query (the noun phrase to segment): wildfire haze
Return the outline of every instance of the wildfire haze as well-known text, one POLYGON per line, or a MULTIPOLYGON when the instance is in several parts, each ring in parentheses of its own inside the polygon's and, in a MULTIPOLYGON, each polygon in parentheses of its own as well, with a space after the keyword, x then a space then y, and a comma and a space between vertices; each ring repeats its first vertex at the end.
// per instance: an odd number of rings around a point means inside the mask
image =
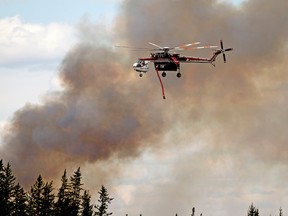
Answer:
MULTIPOLYGON (((188 215, 194 205, 206 215, 245 215, 249 204, 254 202, 264 214, 276 214, 279 208, 288 209, 287 175, 288 171, 288 76, 286 62, 288 57, 287 0, 270 1, 248 0, 237 6, 225 1, 207 0, 173 0, 127 0, 122 2, 111 30, 85 19, 78 25, 80 40, 64 57, 59 69, 59 78, 62 84, 62 90, 46 95, 41 105, 28 104, 17 111, 6 128, 1 149, 1 158, 10 162, 20 184, 29 188, 39 174, 48 180, 59 179, 65 168, 70 169, 81 166, 85 183, 91 191, 106 183, 113 191, 109 193, 114 197, 114 213, 118 215, 131 214, 156 215, 188 215), (150 56, 148 52, 133 52, 113 48, 113 44, 122 44, 134 47, 146 47, 149 41, 164 46, 175 46, 186 43, 200 41, 205 45, 218 45, 221 38, 225 46, 234 48, 233 52, 226 53, 227 63, 223 64, 222 55, 217 59, 215 68, 207 64, 181 64, 182 78, 178 79, 174 73, 168 73, 164 80, 167 100, 162 100, 160 87, 152 64, 148 73, 141 78, 130 67, 138 57, 150 56)), ((210 57, 211 50, 183 53, 191 56, 210 57)))

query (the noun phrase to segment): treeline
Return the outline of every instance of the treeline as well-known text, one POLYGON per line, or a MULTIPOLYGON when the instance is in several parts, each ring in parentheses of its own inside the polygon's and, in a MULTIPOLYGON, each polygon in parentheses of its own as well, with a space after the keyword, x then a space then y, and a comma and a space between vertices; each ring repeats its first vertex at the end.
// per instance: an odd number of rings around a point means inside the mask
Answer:
MULTIPOLYGON (((260 215, 259 210, 259 209, 254 206, 253 203, 249 206, 247 213, 247 216, 258 216, 260 215)), ((283 212, 281 207, 280 206, 279 212, 279 216, 283 216, 283 212)))
MULTIPOLYGON (((65 169, 61 179, 61 187, 54 193, 55 189, 53 187, 53 181, 45 182, 40 174, 35 183, 31 186, 30 190, 25 192, 19 183, 15 183, 16 179, 13 174, 9 162, 5 167, 1 158, 0 163, 0 216, 109 216, 113 213, 108 212, 108 208, 113 198, 110 198, 107 190, 103 185, 98 192, 99 196, 98 203, 95 205, 91 204, 91 197, 88 191, 83 189, 81 180, 82 176, 79 167, 68 180, 66 173, 65 169)), ((258 209, 252 204, 248 207, 247 216, 259 216, 260 214, 258 209)), ((279 210, 279 216, 283 216, 282 207, 279 210)), ((195 208, 192 208, 192 216, 194 216, 195 208)))
POLYGON ((53 181, 48 182, 44 182, 43 178, 39 175, 35 182, 26 193, 19 183, 15 183, 16 178, 13 175, 11 167, 9 163, 4 167, 3 160, 0 160, 0 215, 3 216, 68 216, 108 216, 112 214, 108 212, 108 206, 114 198, 110 198, 106 188, 102 186, 98 193, 99 193, 98 203, 95 205, 91 204, 91 197, 88 191, 83 189, 81 180, 82 178, 80 168, 75 171, 69 180, 66 174, 66 170, 65 170, 61 179, 61 187, 54 193, 55 189, 53 187, 53 181))

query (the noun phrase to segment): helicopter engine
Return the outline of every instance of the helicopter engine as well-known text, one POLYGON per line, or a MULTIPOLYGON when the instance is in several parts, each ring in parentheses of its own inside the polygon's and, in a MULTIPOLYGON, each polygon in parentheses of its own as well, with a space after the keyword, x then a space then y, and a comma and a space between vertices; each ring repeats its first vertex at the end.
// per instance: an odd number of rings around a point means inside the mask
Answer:
POLYGON ((174 62, 155 62, 154 64, 156 68, 157 66, 158 70, 159 71, 177 71, 179 69, 179 65, 178 67, 174 62))

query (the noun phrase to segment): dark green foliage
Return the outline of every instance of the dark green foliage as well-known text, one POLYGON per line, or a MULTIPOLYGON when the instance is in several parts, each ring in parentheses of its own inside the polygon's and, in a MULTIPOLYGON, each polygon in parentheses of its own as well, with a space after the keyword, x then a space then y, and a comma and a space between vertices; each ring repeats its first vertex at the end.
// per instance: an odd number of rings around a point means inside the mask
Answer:
POLYGON ((40 215, 42 210, 42 192, 44 185, 43 179, 42 179, 41 175, 39 175, 34 185, 31 188, 29 193, 28 191, 28 207, 29 205, 28 211, 29 215, 40 215))
POLYGON ((253 202, 249 207, 248 209, 247 216, 259 216, 259 212, 257 208, 254 206, 253 207, 253 202))
POLYGON ((3 162, 4 161, 0 160, 0 212, 5 212, 6 210, 5 211, 6 205, 4 195, 4 179, 5 181, 4 168, 3 162))
POLYGON ((8 163, 6 167, 3 164, 2 159, 0 162, 0 211, 2 216, 11 215, 13 210, 13 202, 12 200, 15 187, 15 177, 13 176, 10 164, 8 163))
POLYGON ((57 194, 58 199, 56 203, 55 215, 58 216, 66 216, 70 215, 70 197, 69 195, 70 187, 68 183, 68 179, 66 175, 66 169, 61 179, 61 183, 62 182, 60 189, 59 187, 58 196, 57 194))
POLYGON ((29 193, 28 194, 28 211, 29 215, 34 215, 45 216, 52 215, 54 212, 54 194, 52 194, 53 189, 52 185, 52 182, 46 183, 44 183, 41 175, 39 175, 35 183, 31 188, 29 193))
POLYGON ((80 167, 76 170, 70 178, 70 183, 68 180, 65 170, 61 180, 62 184, 58 191, 57 196, 54 195, 53 181, 44 183, 41 175, 38 176, 35 183, 31 187, 29 191, 26 193, 19 183, 15 186, 15 178, 12 173, 11 167, 9 162, 5 168, 1 159, 0 162, 0 215, 3 216, 81 216, 92 216, 93 214, 99 216, 108 216, 112 214, 107 212, 108 206, 114 198, 110 198, 106 188, 102 186, 99 192, 99 200, 98 198, 99 205, 95 205, 96 209, 94 213, 94 205, 91 204, 91 197, 88 191, 86 189, 82 194, 82 176, 80 171, 80 167))
POLYGON ((41 215, 45 216, 49 216, 53 215, 54 211, 55 204, 54 201, 55 196, 54 195, 52 192, 54 190, 52 184, 53 184, 52 180, 51 182, 46 183, 43 188, 42 193, 42 208, 41 215))
POLYGON ((25 193, 23 188, 21 187, 19 183, 15 186, 14 195, 14 202, 12 216, 27 216, 27 198, 26 193, 25 193))
POLYGON ((71 211, 71 216, 77 216, 80 211, 81 199, 81 195, 80 195, 82 188, 81 189, 82 184, 81 181, 82 175, 81 177, 80 166, 73 174, 73 175, 70 180, 70 193, 71 205, 70 203, 71 211))
POLYGON ((106 188, 102 185, 102 186, 99 192, 98 191, 99 195, 100 195, 98 200, 99 204, 95 206, 97 210, 96 209, 95 215, 98 216, 108 216, 112 214, 107 212, 108 208, 109 203, 110 204, 113 199, 114 198, 110 198, 106 188))
POLYGON ((83 195, 82 198, 82 204, 81 202, 82 209, 81 216, 92 216, 93 214, 93 205, 90 204, 91 200, 91 196, 90 196, 88 191, 85 190, 83 195))

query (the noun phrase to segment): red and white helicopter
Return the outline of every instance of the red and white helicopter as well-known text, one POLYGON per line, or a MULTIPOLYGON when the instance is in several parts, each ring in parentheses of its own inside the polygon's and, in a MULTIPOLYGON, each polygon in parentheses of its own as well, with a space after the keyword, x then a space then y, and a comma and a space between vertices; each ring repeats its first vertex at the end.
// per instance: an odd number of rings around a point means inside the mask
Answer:
POLYGON ((200 42, 196 42, 176 47, 162 47, 156 44, 149 42, 149 44, 157 48, 152 49, 144 48, 136 48, 124 46, 115 46, 117 47, 128 48, 136 50, 149 51, 153 51, 150 57, 144 58, 139 58, 137 62, 133 64, 133 69, 138 72, 140 77, 142 77, 144 73, 148 72, 149 68, 149 62, 154 62, 154 67, 161 85, 162 89, 163 99, 165 99, 165 95, 164 88, 161 78, 158 71, 162 71, 162 77, 166 77, 166 71, 173 71, 177 72, 177 77, 179 78, 181 77, 180 68, 180 63, 210 63, 215 67, 215 60, 219 54, 223 54, 224 63, 226 63, 226 59, 225 52, 234 50, 231 48, 224 49, 223 42, 224 41, 220 40, 220 44, 221 48, 217 50, 218 46, 194 46, 200 44, 200 42), (170 53, 170 51, 174 51, 202 49, 207 49, 205 48, 210 48, 214 49, 213 54, 211 58, 206 58, 187 56, 182 56, 177 53, 170 53))

